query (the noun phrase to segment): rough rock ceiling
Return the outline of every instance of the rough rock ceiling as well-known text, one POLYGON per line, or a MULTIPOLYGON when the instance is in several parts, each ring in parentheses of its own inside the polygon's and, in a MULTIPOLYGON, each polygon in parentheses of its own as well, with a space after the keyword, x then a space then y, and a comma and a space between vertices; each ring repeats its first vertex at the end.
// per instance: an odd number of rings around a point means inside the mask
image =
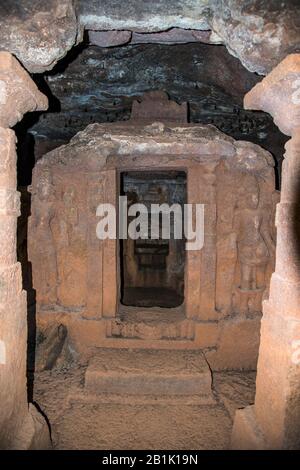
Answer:
POLYGON ((245 69, 240 62, 229 54, 224 46, 217 46, 196 43, 169 46, 152 44, 133 45, 110 48, 101 48, 96 46, 78 47, 59 65, 45 75, 34 76, 38 84, 50 99, 50 111, 41 115, 30 114, 27 129, 35 137, 37 158, 48 150, 69 141, 74 134, 93 122, 110 122, 129 119, 132 101, 139 98, 145 91, 161 89, 167 92, 171 98, 180 103, 189 102, 190 122, 212 123, 221 130, 237 139, 249 140, 259 144, 272 152, 279 162, 283 154, 283 145, 286 139, 277 129, 269 115, 263 113, 242 110, 243 97, 261 78, 245 69))
MULTIPOLYGON (((290 52, 300 51, 300 27, 299 0, 150 0, 69 0, 0 0, 0 48, 14 53, 28 70, 35 73, 52 69, 56 62, 66 54, 72 47, 82 40, 84 30, 102 31, 113 30, 125 30, 122 41, 157 41, 161 39, 145 34, 132 34, 132 32, 144 33, 165 32, 171 28, 177 28, 167 39, 173 43, 182 42, 182 37, 191 33, 181 32, 177 29, 193 30, 198 41, 224 44, 233 56, 238 57, 245 67, 260 74, 266 74, 290 52)), ((163 35, 161 41, 165 42, 167 38, 163 35)))
POLYGON ((20 155, 30 155, 28 141, 35 135, 36 157, 49 148, 66 142, 77 132, 91 122, 102 122, 129 119, 132 100, 148 90, 163 89, 176 101, 189 101, 191 122, 213 123, 221 130, 238 139, 252 140, 271 151, 279 162, 282 157, 285 139, 277 130, 268 115, 242 110, 242 98, 260 78, 249 71, 266 74, 290 52, 300 51, 300 12, 299 0, 146 0, 8 0, 0 0, 0 48, 14 53, 31 73, 42 73, 48 70, 46 82, 41 74, 34 77, 38 85, 50 98, 50 112, 41 116, 29 116, 18 130, 19 143, 20 155))
POLYGON ((14 54, 29 72, 41 72, 51 69, 59 59, 65 55, 67 51, 71 49, 77 40, 78 26, 74 7, 72 0, 0 0, 0 50, 6 50, 14 54))

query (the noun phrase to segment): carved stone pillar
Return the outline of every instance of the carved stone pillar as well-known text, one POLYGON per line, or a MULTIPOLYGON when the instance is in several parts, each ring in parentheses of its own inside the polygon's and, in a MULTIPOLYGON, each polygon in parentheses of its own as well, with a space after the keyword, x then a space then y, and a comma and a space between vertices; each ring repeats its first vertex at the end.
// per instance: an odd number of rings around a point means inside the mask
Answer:
MULTIPOLYGON (((216 179, 215 171, 218 161, 217 160, 202 166, 200 165, 190 168, 188 172, 188 203, 193 204, 198 204, 200 203, 204 205, 204 245, 201 250, 189 251, 186 252, 186 263, 187 267, 185 277, 185 287, 186 313, 188 318, 201 321, 214 320, 218 317, 215 308, 216 261, 216 189, 215 185, 216 179)), ((195 226, 195 219, 192 224, 195 226)))
POLYGON ((268 111, 282 132, 292 137, 286 145, 285 160, 283 166, 281 199, 276 212, 277 239, 276 256, 276 268, 271 280, 269 300, 264 302, 257 376, 255 405, 236 412, 232 437, 232 447, 238 449, 299 449, 300 443, 300 54, 294 54, 289 56, 270 73, 265 79, 245 96, 245 108, 268 111))
POLYGON ((1 244, 0 257, 0 405, 0 448, 9 449, 23 449, 44 447, 49 444, 49 435, 47 426, 44 420, 33 405, 28 405, 27 398, 26 374, 27 336, 27 318, 26 293, 22 289, 21 265, 17 262, 16 247, 17 218, 20 213, 20 201, 19 194, 16 190, 16 138, 14 132, 7 128, 12 126, 20 119, 26 111, 43 110, 47 108, 47 99, 39 91, 28 75, 13 56, 6 52, 0 52, 0 240, 1 244))
POLYGON ((88 197, 90 210, 88 226, 89 233, 88 262, 87 289, 88 294, 86 311, 83 316, 87 319, 91 319, 110 318, 115 317, 117 312, 118 294, 117 263, 118 259, 117 248, 117 241, 109 239, 103 240, 99 240, 96 235, 96 227, 99 220, 96 216, 96 212, 97 206, 101 203, 109 203, 117 207, 117 181, 116 170, 103 170, 92 176, 91 181, 89 181, 88 197))
POLYGON ((217 248, 216 250, 217 236, 216 229, 217 223, 216 200, 216 175, 215 171, 218 163, 218 158, 217 160, 206 164, 205 169, 201 174, 199 179, 201 196, 200 201, 204 202, 204 245, 201 251, 201 300, 200 304, 201 320, 214 320, 219 318, 215 308, 216 304, 215 292, 216 290, 216 266, 217 262, 216 258, 217 248))

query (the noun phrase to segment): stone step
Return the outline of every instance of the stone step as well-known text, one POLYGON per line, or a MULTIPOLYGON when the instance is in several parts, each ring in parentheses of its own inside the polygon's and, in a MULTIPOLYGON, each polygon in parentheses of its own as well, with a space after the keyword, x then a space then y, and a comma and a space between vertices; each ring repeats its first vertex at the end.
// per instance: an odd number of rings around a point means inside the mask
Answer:
POLYGON ((181 308, 171 309, 162 309, 158 308, 152 309, 145 309, 133 307, 128 307, 122 306, 119 317, 113 320, 107 321, 106 330, 106 338, 121 338, 137 340, 141 339, 154 340, 193 340, 195 335, 194 328, 194 321, 187 319, 181 308))
POLYGON ((143 339, 152 340, 194 340, 194 323, 191 321, 186 319, 181 322, 160 323, 156 324, 155 323, 137 322, 136 323, 124 321, 120 322, 116 321, 112 321, 107 325, 106 332, 106 337, 109 338, 143 339))
POLYGON ((132 395, 171 396, 204 396, 209 397, 213 394, 211 388, 212 384, 211 373, 207 363, 201 351, 152 350, 103 349, 98 350, 95 356, 91 359, 85 374, 85 388, 86 392, 94 394, 132 395))

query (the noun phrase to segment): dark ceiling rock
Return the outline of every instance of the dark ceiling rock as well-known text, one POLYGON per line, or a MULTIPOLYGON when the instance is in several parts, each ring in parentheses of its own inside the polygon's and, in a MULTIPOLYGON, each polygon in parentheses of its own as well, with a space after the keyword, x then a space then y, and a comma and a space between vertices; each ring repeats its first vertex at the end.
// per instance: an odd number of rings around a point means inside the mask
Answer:
MULTIPOLYGON (((85 29, 100 30, 121 29, 141 32, 150 32, 165 31, 171 28, 176 28, 200 30, 211 30, 210 39, 211 43, 224 43, 231 54, 239 58, 243 65, 250 70, 264 75, 271 71, 288 53, 300 51, 300 7, 299 0, 166 0, 143 0, 129 0, 125 2, 118 0, 77 0, 80 22, 85 29)), ((176 36, 172 39, 176 43, 176 36)))
POLYGON ((152 90, 165 90, 171 98, 180 103, 189 102, 190 122, 211 123, 224 132, 237 139, 249 140, 261 145, 271 152, 280 160, 283 154, 283 145, 286 140, 274 125, 270 116, 264 113, 243 110, 243 97, 261 78, 245 69, 238 60, 229 54, 224 46, 216 46, 197 43, 171 46, 150 44, 109 48, 90 46, 85 48, 79 47, 77 55, 69 57, 46 75, 46 85, 41 81, 45 78, 37 75, 36 79, 43 92, 48 94, 50 101, 50 112, 41 115, 35 124, 28 127, 36 142, 36 158, 55 146, 68 142, 73 135, 93 122, 111 122, 129 119, 133 100, 142 96, 144 92, 152 90))
POLYGON ((148 44, 143 45, 103 48, 92 46, 80 50, 76 58, 64 66, 60 64, 53 71, 46 74, 46 81, 51 93, 59 103, 59 107, 52 106, 53 111, 43 116, 33 130, 39 133, 54 138, 67 139, 91 122, 102 122, 129 119, 132 101, 147 91, 159 89, 167 91, 170 96, 180 102, 188 101, 190 108, 190 117, 193 122, 206 121, 215 116, 236 116, 237 112, 248 113, 242 110, 243 96, 261 79, 246 70, 237 59, 229 55, 225 47, 200 44, 190 44, 173 46, 148 44))
MULTIPOLYGON (((83 39, 83 29, 103 32, 111 29, 115 41, 118 35, 117 30, 124 30, 128 37, 133 31, 133 43, 149 42, 180 43, 196 39, 202 42, 219 43, 225 44, 230 53, 239 58, 245 67, 260 74, 268 74, 288 53, 300 51, 300 27, 299 0, 139 0, 75 0, 75 13, 73 0, 0 0, 0 50, 6 50, 15 54, 29 72, 41 72, 52 69, 59 59, 64 56, 71 47, 83 39), (144 34, 162 32, 161 37, 144 34), (187 30, 195 30, 202 34, 197 35, 187 30)), ((91 41, 105 46, 125 43, 124 38, 119 42, 120 36, 116 43, 91 41)))
POLYGON ((28 71, 36 73, 51 69, 57 62, 61 58, 73 47, 77 40, 77 20, 72 0, 0 0, 0 50, 5 50, 14 54, 28 71))

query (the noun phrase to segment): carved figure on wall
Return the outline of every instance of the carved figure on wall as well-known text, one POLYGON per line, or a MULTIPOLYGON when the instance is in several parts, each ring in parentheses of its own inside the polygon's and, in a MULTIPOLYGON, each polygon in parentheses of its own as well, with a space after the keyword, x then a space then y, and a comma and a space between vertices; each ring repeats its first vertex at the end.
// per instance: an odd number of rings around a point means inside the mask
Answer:
POLYGON ((237 208, 235 212, 233 225, 237 238, 238 261, 240 266, 240 290, 247 291, 264 290, 266 286, 266 269, 271 256, 275 253, 275 244, 272 238, 271 229, 268 215, 265 210, 259 206, 259 185, 255 177, 248 175, 245 179, 246 184, 242 184, 238 193, 237 208))
POLYGON ((51 173, 46 170, 39 178, 36 186, 36 190, 34 194, 35 200, 35 209, 34 216, 31 222, 32 226, 31 232, 35 235, 30 239, 30 252, 35 260, 33 264, 33 283, 36 290, 37 300, 38 303, 48 305, 55 304, 57 300, 57 263, 56 252, 53 234, 53 222, 55 218, 55 194, 51 173))
POLYGON ((59 281, 58 294, 60 304, 66 306, 79 305, 83 303, 83 295, 85 283, 81 278, 84 274, 83 264, 86 257, 86 249, 85 236, 81 232, 81 228, 79 222, 79 213, 77 205, 77 194, 75 186, 69 186, 63 191, 62 198, 63 207, 60 216, 59 229, 56 238, 57 242, 57 246, 59 281))

